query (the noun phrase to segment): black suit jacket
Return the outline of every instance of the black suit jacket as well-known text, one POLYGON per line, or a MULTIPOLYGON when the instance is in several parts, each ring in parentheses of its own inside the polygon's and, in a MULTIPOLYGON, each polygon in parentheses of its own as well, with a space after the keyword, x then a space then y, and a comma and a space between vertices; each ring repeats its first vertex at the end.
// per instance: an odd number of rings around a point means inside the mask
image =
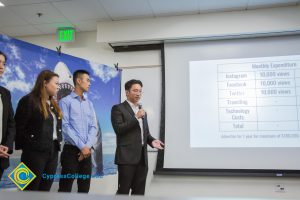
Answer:
MULTIPOLYGON (((16 133, 15 148, 16 150, 25 149, 39 151, 51 151, 53 143, 53 117, 49 112, 49 116, 46 120, 38 107, 39 106, 34 104, 32 97, 29 93, 21 99, 18 104, 15 116, 16 126, 16 133)), ((58 115, 51 104, 50 108, 57 117, 57 124, 56 129, 57 135, 57 139, 60 143, 62 139, 62 129, 61 131, 62 124, 62 120, 58 116, 58 115)))
POLYGON ((124 101, 123 103, 116 105, 112 107, 111 115, 111 119, 112 125, 116 134, 117 141, 117 145, 115 157, 115 164, 128 164, 126 165, 134 164, 138 164, 141 158, 141 154, 144 153, 145 160, 145 164, 148 165, 147 148, 147 144, 151 145, 152 141, 155 140, 150 134, 147 120, 147 116, 146 114, 143 120, 144 142, 145 146, 142 146, 141 135, 141 131, 138 120, 137 120, 133 111, 128 102, 124 101))
MULTIPOLYGON (((0 86, 1 99, 2 101, 3 107, 2 126, 2 141, 0 141, 2 145, 7 146, 9 149, 8 153, 11 154, 13 151, 13 144, 16 130, 15 129, 15 122, 13 116, 14 116, 14 112, 12 106, 11 99, 11 95, 9 91, 5 88, 0 86)), ((8 168, 9 166, 9 159, 7 158, 0 158, 0 167, 2 170, 8 168)))

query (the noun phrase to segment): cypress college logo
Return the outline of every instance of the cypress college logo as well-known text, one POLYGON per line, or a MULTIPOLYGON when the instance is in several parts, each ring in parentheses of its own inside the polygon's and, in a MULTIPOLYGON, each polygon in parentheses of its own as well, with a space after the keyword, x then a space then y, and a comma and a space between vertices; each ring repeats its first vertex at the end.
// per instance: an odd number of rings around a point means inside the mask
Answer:
POLYGON ((24 190, 36 177, 36 176, 22 161, 8 176, 11 181, 15 183, 14 184, 18 186, 19 189, 24 190))

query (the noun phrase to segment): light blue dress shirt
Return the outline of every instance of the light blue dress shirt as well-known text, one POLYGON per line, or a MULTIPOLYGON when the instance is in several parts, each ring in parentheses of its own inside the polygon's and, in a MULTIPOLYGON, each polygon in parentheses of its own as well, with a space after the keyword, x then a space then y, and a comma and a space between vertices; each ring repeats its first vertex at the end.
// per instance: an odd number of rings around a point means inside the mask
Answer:
POLYGON ((90 148, 95 144, 98 130, 96 116, 92 102, 88 100, 88 99, 85 93, 83 95, 83 99, 74 92, 60 100, 59 104, 63 114, 62 125, 62 134, 65 142, 72 145, 77 146, 80 150, 86 146, 90 148))

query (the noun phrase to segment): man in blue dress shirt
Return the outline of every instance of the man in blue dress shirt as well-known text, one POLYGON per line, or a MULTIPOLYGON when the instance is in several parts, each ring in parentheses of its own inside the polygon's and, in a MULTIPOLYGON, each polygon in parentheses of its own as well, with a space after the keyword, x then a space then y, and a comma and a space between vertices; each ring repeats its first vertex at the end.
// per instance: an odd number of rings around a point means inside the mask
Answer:
POLYGON ((73 80, 75 89, 71 94, 60 100, 59 104, 63 114, 62 127, 62 131, 65 144, 61 156, 61 163, 62 169, 59 184, 59 192, 71 192, 74 180, 77 178, 78 192, 87 193, 89 192, 92 167, 91 158, 91 150, 94 144, 97 140, 96 138, 98 130, 94 108, 92 102, 87 97, 85 93, 89 91, 90 83, 89 72, 82 70, 76 70, 73 75, 73 80))

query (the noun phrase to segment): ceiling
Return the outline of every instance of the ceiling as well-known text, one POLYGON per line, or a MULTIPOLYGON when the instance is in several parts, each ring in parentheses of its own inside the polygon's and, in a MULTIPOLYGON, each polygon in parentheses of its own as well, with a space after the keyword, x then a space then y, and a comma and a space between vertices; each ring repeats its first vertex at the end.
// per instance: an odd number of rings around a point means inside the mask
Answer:
POLYGON ((52 34, 56 33, 56 28, 64 26, 70 26, 75 27, 78 32, 85 31, 92 31, 96 30, 98 21, 110 21, 131 19, 138 18, 151 18, 167 16, 205 13, 212 12, 236 11, 285 6, 296 6, 300 4, 300 0, 0 0, 6 7, 0 7, 0 33, 6 34, 10 36, 24 36, 29 35, 52 34), (43 13, 39 18, 37 13, 43 13))

